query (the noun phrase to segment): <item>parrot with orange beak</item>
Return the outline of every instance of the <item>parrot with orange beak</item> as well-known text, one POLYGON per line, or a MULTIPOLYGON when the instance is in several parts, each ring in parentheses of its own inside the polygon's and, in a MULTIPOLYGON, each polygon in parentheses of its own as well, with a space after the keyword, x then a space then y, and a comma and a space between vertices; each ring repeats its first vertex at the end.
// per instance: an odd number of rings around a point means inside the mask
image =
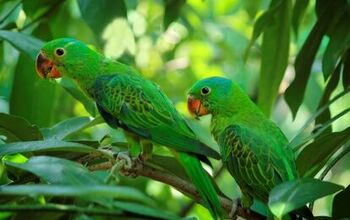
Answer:
MULTIPOLYGON (((241 203, 244 208, 249 209, 253 203, 253 199, 257 199, 267 204, 269 196, 269 192, 277 185, 282 182, 296 179, 298 176, 292 150, 288 146, 288 140, 276 124, 269 120, 238 85, 230 80, 222 77, 211 77, 196 82, 190 89, 188 93, 188 109, 191 114, 197 118, 208 114, 212 115, 210 128, 213 136, 220 148, 221 157, 229 172, 233 176, 240 188, 242 193, 241 203)), ((312 217, 311 211, 304 207, 299 214, 312 217)))
POLYGON ((185 169, 190 179, 197 189, 205 205, 209 210, 214 219, 222 218, 223 214, 215 188, 212 181, 200 163, 200 159, 208 161, 207 157, 219 159, 221 155, 197 139, 195 134, 175 108, 171 102, 155 83, 145 79, 134 69, 124 64, 107 58, 93 50, 83 43, 74 39, 62 38, 46 43, 41 49, 36 61, 36 70, 41 78, 53 78, 68 77, 74 80, 77 84, 90 98, 94 100, 101 115, 109 126, 116 128, 120 128, 124 130, 131 147, 143 147, 143 158, 148 158, 144 154, 149 153, 149 147, 154 143, 169 147, 185 169))

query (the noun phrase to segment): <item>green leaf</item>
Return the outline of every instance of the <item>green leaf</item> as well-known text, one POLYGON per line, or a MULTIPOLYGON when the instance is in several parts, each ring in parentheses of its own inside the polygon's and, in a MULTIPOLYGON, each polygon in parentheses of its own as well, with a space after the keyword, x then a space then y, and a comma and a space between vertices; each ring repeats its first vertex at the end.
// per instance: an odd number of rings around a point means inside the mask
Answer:
POLYGON ((104 0, 100 0, 97 5, 95 0, 79 0, 78 2, 81 13, 83 18, 88 25, 98 37, 98 39, 101 39, 104 28, 113 20, 118 17, 126 17, 126 7, 124 1, 104 0))
POLYGON ((328 78, 334 70, 336 65, 338 61, 348 48, 349 48, 350 44, 350 28, 349 24, 350 16, 350 12, 346 13, 344 13, 344 15, 340 18, 339 19, 335 26, 329 34, 330 40, 323 56, 322 67, 323 72, 325 79, 329 79, 328 78))
POLYGON ((269 200, 268 204, 272 213, 279 218, 281 218, 286 214, 291 211, 298 209, 310 202, 312 202, 320 198, 334 193, 344 188, 339 185, 330 182, 326 182, 315 179, 304 178, 301 179, 285 182, 274 187, 270 193, 269 200))
POLYGON ((88 169, 80 164, 64 159, 46 156, 36 156, 30 158, 27 162, 23 163, 16 163, 5 161, 5 164, 8 166, 15 167, 19 169, 25 170, 34 174, 42 179, 48 183, 53 184, 60 184, 83 185, 92 185, 103 184, 100 182, 90 173, 88 169))
MULTIPOLYGON (((323 106, 327 104, 327 103, 330 99, 331 95, 336 88, 338 84, 340 77, 341 68, 342 64, 340 61, 339 63, 334 71, 334 72, 331 77, 327 84, 322 96, 317 109, 319 109, 323 106)), ((328 107, 326 111, 325 111, 316 118, 315 123, 316 125, 323 124, 331 119, 331 116, 329 108, 328 107)), ((332 131, 332 127, 330 127, 324 131, 324 133, 328 133, 332 131)))
POLYGON ((350 196, 350 185, 348 185, 345 189, 340 192, 336 194, 333 200, 332 209, 332 219, 345 219, 350 217, 349 212, 349 208, 348 203, 350 196))
POLYGON ((140 204, 128 202, 121 202, 115 201, 114 203, 113 201, 113 206, 127 211, 133 213, 135 213, 148 216, 155 218, 166 219, 180 219, 180 218, 169 212, 140 204))
POLYGON ((265 11, 256 21, 254 25, 252 36, 249 44, 247 48, 245 53, 244 60, 247 60, 247 58, 249 54, 251 48, 254 44, 260 35, 262 34, 266 27, 267 27, 272 23, 274 15, 279 9, 279 7, 281 7, 283 1, 271 1, 271 4, 268 10, 265 11))
POLYGON ((35 60, 43 44, 44 43, 40 40, 36 38, 22 33, 14 32, 10 31, 0 30, 0 38, 8 42, 17 49, 21 52, 26 54, 33 60, 35 60))
POLYGON ((42 195, 46 196, 71 197, 78 197, 85 198, 89 200, 100 197, 105 198, 113 198, 117 199, 130 200, 134 201, 141 202, 149 201, 150 199, 142 193, 134 189, 129 187, 119 186, 95 185, 50 185, 36 184, 34 185, 18 185, 4 186, 0 186, 0 195, 26 196, 31 195, 37 196, 42 195))
POLYGON ((62 121, 50 128, 42 129, 42 131, 45 137, 45 139, 54 139, 61 140, 68 136, 69 135, 80 130, 90 123, 93 119, 89 117, 76 117, 74 118, 67 119, 63 121, 62 121))
POLYGON ((297 36, 298 36, 298 32, 299 26, 304 15, 306 11, 307 7, 309 3, 309 0, 296 0, 294 6, 292 16, 292 26, 294 31, 296 35, 297 36))
POLYGON ((185 170, 178 160, 173 157, 156 155, 152 155, 152 158, 150 158, 148 162, 159 167, 168 171, 184 180, 190 181, 190 180, 187 175, 185 170))
POLYGON ((87 112, 88 112, 92 115, 91 116, 95 117, 96 113, 96 108, 95 104, 87 95, 83 93, 71 79, 64 77, 59 81, 59 84, 77 100, 82 103, 87 112))
POLYGON ((35 141, 17 142, 6 144, 0 145, 0 156, 2 156, 10 154, 23 153, 29 152, 50 151, 60 151, 81 152, 88 153, 96 151, 97 150, 93 148, 82 144, 70 142, 55 140, 46 140, 42 141, 35 141))
POLYGON ((281 4, 277 12, 273 14, 271 24, 265 28, 263 35, 262 49, 261 66, 259 88, 258 105, 265 114, 269 116, 273 105, 278 94, 278 89, 284 75, 285 70, 288 64, 290 29, 290 22, 291 0, 284 0, 281 4))
POLYGON ((327 32, 333 21, 339 18, 338 14, 342 11, 345 10, 341 1, 327 1, 327 10, 322 11, 316 23, 313 27, 311 31, 298 54, 295 61, 295 78, 287 89, 285 93, 285 99, 289 106, 291 110, 294 118, 303 100, 304 95, 307 83, 311 72, 311 68, 323 37, 327 32))
POLYGON ((318 138, 313 142, 307 145, 298 156, 296 163, 297 169, 300 176, 305 176, 312 177, 317 174, 330 157, 342 146, 350 139, 350 127, 340 132, 336 132, 330 133, 323 135, 319 138, 318 138))
POLYGON ((40 131, 37 126, 31 124, 23 118, 8 114, 2 113, 0 113, 0 134, 1 134, 7 137, 6 142, 21 141, 26 141, 39 140, 43 139, 42 135, 40 131))
POLYGON ((167 28, 171 23, 177 19, 178 19, 182 7, 186 2, 186 0, 164 0, 166 1, 165 5, 164 14, 164 19, 163 21, 164 29, 168 29, 167 28))

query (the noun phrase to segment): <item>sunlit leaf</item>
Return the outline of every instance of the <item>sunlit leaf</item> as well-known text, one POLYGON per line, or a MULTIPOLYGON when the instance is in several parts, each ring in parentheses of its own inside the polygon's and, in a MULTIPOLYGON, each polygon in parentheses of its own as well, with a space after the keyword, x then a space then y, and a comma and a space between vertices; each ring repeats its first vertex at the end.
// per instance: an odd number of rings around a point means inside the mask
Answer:
POLYGON ((21 141, 25 141, 38 140, 42 139, 42 135, 40 131, 37 126, 31 124, 23 118, 8 114, 2 113, 0 113, 0 134, 1 134, 7 137, 6 142, 21 141))
POLYGON ((335 132, 324 135, 318 138, 313 142, 306 146, 298 156, 296 163, 298 172, 300 176, 305 176, 312 177, 319 172, 322 167, 333 154, 350 139, 350 127, 340 132, 335 132))
POLYGON ((83 18, 100 40, 102 36, 103 31, 107 24, 108 24, 114 19, 118 17, 126 17, 126 7, 124 1, 103 0, 99 0, 98 4, 93 0, 79 0, 78 2, 81 13, 83 18))
POLYGON ((269 116, 276 98, 278 94, 279 86, 281 82, 288 63, 290 28, 291 0, 286 0, 281 3, 281 5, 272 17, 272 21, 270 25, 266 27, 263 33, 262 49, 261 66, 261 70, 259 83, 258 104, 262 111, 269 116))
POLYGON ((62 141, 56 140, 46 140, 42 141, 33 141, 19 142, 15 142, 13 143, 0 145, 0 156, 6 155, 9 154, 24 153, 28 152, 49 151, 64 151, 79 152, 83 152, 87 153, 97 151, 93 148, 82 144, 71 142, 62 141))
POLYGON ((90 173, 88 169, 80 164, 64 159, 46 156, 38 156, 36 157, 31 157, 27 162, 23 163, 16 163, 5 161, 7 166, 15 167, 19 169, 25 170, 34 174, 42 179, 48 183, 53 184, 57 184, 88 185, 92 185, 103 184, 100 182, 90 173))
POLYGON ((38 54, 43 43, 42 41, 32 36, 31 36, 21 33, 10 31, 0 30, 0 38, 8 42, 17 49, 21 52, 27 54, 33 60, 35 60, 38 54))
POLYGON ((281 218, 289 212, 299 208, 322 197, 332 194, 344 188, 339 185, 329 182, 325 182, 315 179, 303 178, 305 179, 300 179, 286 182, 278 185, 272 189, 270 193, 269 200, 268 204, 272 213, 279 218, 281 218))
POLYGON ((344 219, 349 218, 349 208, 348 203, 350 196, 350 186, 349 184, 346 188, 337 194, 335 196, 333 200, 332 209, 332 218, 335 219, 344 219))

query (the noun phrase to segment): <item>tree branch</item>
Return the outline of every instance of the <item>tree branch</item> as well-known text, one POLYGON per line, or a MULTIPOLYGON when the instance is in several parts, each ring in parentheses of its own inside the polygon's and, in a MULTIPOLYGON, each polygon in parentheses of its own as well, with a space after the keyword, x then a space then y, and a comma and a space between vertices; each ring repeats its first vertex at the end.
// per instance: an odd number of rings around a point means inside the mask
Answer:
MULTIPOLYGON (((173 187, 189 197, 198 203, 204 205, 203 201, 202 201, 198 192, 194 186, 190 183, 172 174, 156 168, 150 166, 144 163, 138 163, 135 165, 134 163, 131 169, 125 169, 120 172, 123 175, 143 176, 164 183, 173 187)), ((238 206, 236 211, 237 215, 242 217, 248 219, 256 220, 265 219, 265 217, 251 210, 248 212, 240 206, 238 206)), ((113 167, 113 162, 103 162, 98 164, 92 165, 88 167, 91 170, 104 170, 109 169, 113 167)), ((222 207, 227 214, 230 213, 233 203, 232 201, 224 197, 219 196, 221 203, 222 207)))

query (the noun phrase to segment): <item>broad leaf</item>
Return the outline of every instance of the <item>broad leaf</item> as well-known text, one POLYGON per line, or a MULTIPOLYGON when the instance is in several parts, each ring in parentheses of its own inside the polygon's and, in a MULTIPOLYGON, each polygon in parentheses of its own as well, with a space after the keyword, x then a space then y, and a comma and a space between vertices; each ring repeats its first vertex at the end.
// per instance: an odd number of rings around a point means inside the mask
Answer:
POLYGON ((270 193, 268 205, 272 213, 279 218, 281 218, 289 212, 302 207, 308 203, 316 200, 320 198, 334 193, 344 188, 339 185, 330 182, 326 182, 315 179, 304 178, 301 179, 290 181, 280 184, 273 188, 270 193))
POLYGON ((294 118, 303 100, 304 95, 306 87, 309 77, 311 73, 311 68, 323 37, 327 32, 332 23, 339 18, 338 14, 343 10, 345 10, 342 2, 338 1, 327 1, 327 10, 323 10, 318 19, 307 38, 298 54, 295 61, 295 78, 291 84, 288 88, 285 93, 285 98, 291 110, 294 118))
POLYGON ((50 128, 41 129, 45 137, 45 139, 54 139, 61 140, 68 136, 69 135, 80 130, 90 123, 93 119, 89 117, 74 117, 76 118, 72 118, 62 121, 50 128))
POLYGON ((6 144, 0 145, 0 156, 8 155, 9 154, 24 153, 28 152, 49 151, 60 151, 81 152, 88 153, 96 151, 97 150, 93 148, 82 144, 70 142, 61 141, 57 140, 45 140, 43 141, 37 141, 17 142, 6 144))
POLYGON ((7 41, 13 46, 21 52, 27 54, 33 60, 35 60, 38 54, 43 43, 42 41, 38 39, 28 35, 21 33, 20 33, 9 31, 0 30, 0 38, 6 41, 7 41))
POLYGON ((349 206, 350 190, 350 186, 349 184, 346 188, 337 194, 335 196, 333 200, 332 211, 332 218, 335 219, 344 219, 349 218, 349 206))
POLYGON ((313 142, 306 146, 298 156, 296 163, 298 172, 300 176, 305 176, 312 177, 317 174, 330 157, 342 146, 350 139, 350 127, 340 132, 335 132, 324 135, 317 139, 313 142))
POLYGON ((344 53, 349 47, 350 43, 350 28, 349 24, 350 16, 350 12, 347 13, 343 13, 345 14, 340 18, 339 19, 335 26, 332 30, 333 31, 329 33, 330 40, 323 56, 322 67, 323 72, 325 79, 329 79, 328 78, 334 70, 336 65, 338 61, 344 53))
POLYGON ((259 84, 259 88, 258 105, 265 114, 269 116, 273 105, 278 94, 279 86, 281 82, 288 63, 290 28, 290 22, 291 0, 284 0, 281 4, 277 12, 273 14, 271 24, 265 28, 263 35, 261 66, 261 70, 259 84))
POLYGON ((165 0, 164 18, 163 23, 164 29, 167 29, 168 26, 179 17, 180 12, 182 7, 186 2, 186 0, 165 0))
POLYGON ((78 197, 85 198, 89 200, 100 197, 105 198, 112 198, 128 200, 143 202, 150 201, 150 199, 142 193, 130 187, 118 186, 96 185, 49 185, 38 184, 34 185, 18 185, 4 186, 0 186, 0 195, 26 196, 33 195, 40 196, 38 195, 65 197, 63 196, 72 197, 78 197))
POLYGON ((42 139, 42 135, 40 131, 37 126, 31 124, 23 118, 8 114, 2 113, 0 113, 0 134, 1 134, 7 137, 6 142, 21 141, 25 141, 40 140, 42 139))
POLYGON ((36 157, 31 157, 27 162, 23 163, 16 163, 5 161, 7 166, 15 167, 19 169, 25 170, 34 174, 42 179, 48 183, 53 184, 60 184, 83 185, 92 185, 103 184, 100 182, 90 173, 88 169, 80 164, 64 159, 46 156, 38 156, 36 157))

